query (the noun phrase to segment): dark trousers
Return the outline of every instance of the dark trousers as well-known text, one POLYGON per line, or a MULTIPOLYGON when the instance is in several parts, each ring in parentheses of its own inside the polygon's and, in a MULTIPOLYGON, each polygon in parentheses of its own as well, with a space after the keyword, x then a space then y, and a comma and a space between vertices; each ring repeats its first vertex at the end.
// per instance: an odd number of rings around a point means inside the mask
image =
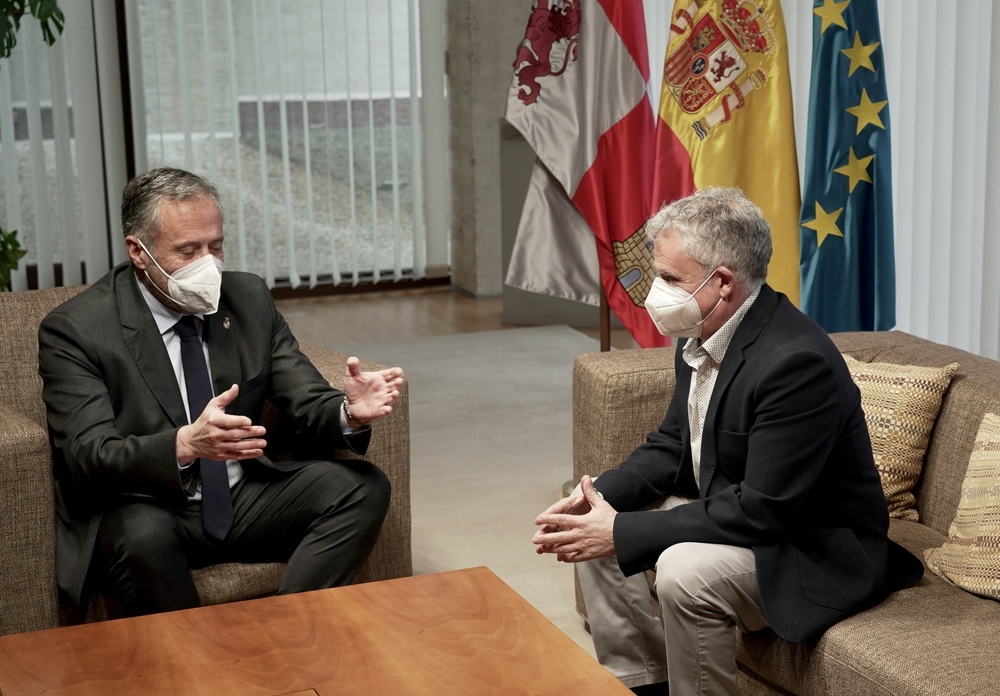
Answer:
POLYGON ((192 502, 179 511, 152 503, 132 503, 106 512, 99 527, 93 565, 99 584, 116 596, 129 616, 200 606, 200 602, 189 569, 225 562, 255 562, 288 561, 278 594, 284 594, 350 584, 372 549, 388 509, 390 483, 380 469, 365 461, 307 462, 290 473, 269 472, 268 479, 246 476, 233 490, 234 524, 226 539, 220 543, 206 536, 202 527, 200 502, 192 502))

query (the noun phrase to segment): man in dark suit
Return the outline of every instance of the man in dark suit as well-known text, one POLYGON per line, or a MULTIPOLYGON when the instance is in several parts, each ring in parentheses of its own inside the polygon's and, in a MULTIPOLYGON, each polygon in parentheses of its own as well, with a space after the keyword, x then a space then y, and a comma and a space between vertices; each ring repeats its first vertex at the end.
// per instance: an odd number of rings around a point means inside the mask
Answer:
POLYGON ((882 600, 892 591, 917 580, 923 571, 921 562, 887 538, 888 516, 857 389, 838 350, 822 330, 764 282, 771 253, 770 229, 759 210, 737 189, 708 189, 664 207, 647 222, 657 276, 645 305, 662 333, 688 339, 675 349, 676 388, 662 425, 618 467, 593 480, 584 476, 576 492, 537 517, 536 551, 577 563, 598 659, 637 693, 661 693, 684 694, 737 694, 735 626, 750 632, 768 627, 792 642, 814 641, 832 624, 882 600), (656 618, 643 571, 654 568, 662 621, 656 618))
POLYGON ((391 411, 404 380, 400 368, 362 373, 356 357, 348 359, 344 393, 331 387, 302 353, 263 281, 254 274, 223 272, 223 214, 216 187, 200 177, 177 169, 156 169, 132 179, 123 193, 122 218, 129 259, 44 318, 39 331, 39 363, 53 449, 57 516, 57 571, 60 588, 78 603, 94 583, 116 595, 131 615, 198 606, 199 600, 189 569, 226 561, 288 561, 279 592, 289 593, 350 583, 371 550, 387 511, 390 493, 386 475, 367 461, 328 461, 334 446, 365 453, 373 421, 391 411), (267 400, 290 418, 304 461, 272 461, 264 455, 267 435, 259 422, 267 400))

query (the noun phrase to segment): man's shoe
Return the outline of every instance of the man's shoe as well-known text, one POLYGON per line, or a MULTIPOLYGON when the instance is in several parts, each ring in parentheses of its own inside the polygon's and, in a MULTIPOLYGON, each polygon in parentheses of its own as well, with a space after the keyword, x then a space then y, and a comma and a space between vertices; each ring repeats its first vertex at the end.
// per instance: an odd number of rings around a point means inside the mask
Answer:
POLYGON ((633 693, 642 696, 669 696, 668 682, 664 681, 659 683, 637 686, 630 689, 633 693))

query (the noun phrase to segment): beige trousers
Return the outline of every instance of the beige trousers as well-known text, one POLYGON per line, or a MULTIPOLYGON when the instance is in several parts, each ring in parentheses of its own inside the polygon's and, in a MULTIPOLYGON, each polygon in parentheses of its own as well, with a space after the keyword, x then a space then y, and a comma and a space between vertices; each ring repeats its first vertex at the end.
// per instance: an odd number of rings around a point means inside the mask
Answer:
MULTIPOLYGON (((671 696, 694 694, 738 694, 735 626, 750 632, 768 627, 757 586, 754 555, 749 548, 703 543, 681 543, 666 549, 657 560, 655 591, 664 620, 657 619, 645 572, 625 578, 614 557, 579 563, 578 570, 598 661, 629 687, 668 681, 671 696)), ((668 509, 692 501, 674 496, 667 499, 657 509, 668 509)))

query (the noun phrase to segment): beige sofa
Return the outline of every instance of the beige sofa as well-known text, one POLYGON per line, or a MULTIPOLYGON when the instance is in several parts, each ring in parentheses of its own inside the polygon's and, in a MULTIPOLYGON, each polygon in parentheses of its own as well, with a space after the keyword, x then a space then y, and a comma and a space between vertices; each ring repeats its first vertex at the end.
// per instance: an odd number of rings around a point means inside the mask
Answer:
MULTIPOLYGON (((50 310, 84 288, 75 287, 12 293, 0 291, 0 348, 4 352, 0 365, 0 535, 4 539, 0 556, 0 635, 55 627, 63 623, 119 617, 121 609, 108 596, 94 595, 85 617, 58 597, 55 573, 55 527, 51 457, 37 361, 37 331, 40 321, 50 310)), ((385 471, 392 484, 392 503, 376 546, 358 577, 358 583, 412 575, 409 461, 409 415, 406 391, 392 414, 377 422, 366 457, 385 471)), ((207 605, 274 594, 284 567, 283 563, 239 564, 209 566, 194 572, 198 593, 207 605)), ((347 356, 315 347, 301 347, 332 385, 341 386, 347 356)), ((284 430, 274 411, 265 414, 273 456, 282 456, 276 440, 284 430)), ((347 451, 335 451, 334 456, 345 458, 357 456, 347 451)), ((371 370, 383 367, 362 360, 363 369, 371 370)))
MULTIPOLYGON (((741 689, 746 694, 923 695, 929 696, 1000 693, 993 667, 1000 663, 1000 603, 965 592, 927 570, 917 586, 895 593, 879 605, 835 625, 815 644, 791 645, 767 631, 739 636, 738 661, 741 689)), ((925 457, 924 467, 915 491, 920 523, 892 519, 889 535, 922 559, 924 550, 943 544, 960 500, 963 479, 982 416, 985 412, 1000 413, 1000 363, 899 332, 835 334, 833 338, 841 351, 861 361, 940 367, 955 362, 960 366, 945 395, 925 457)), ((595 475, 616 465, 660 423, 674 388, 673 348, 579 355, 574 368, 573 415, 574 479, 586 474, 595 475)), ((577 587, 577 607, 582 615, 587 614, 577 587)))

